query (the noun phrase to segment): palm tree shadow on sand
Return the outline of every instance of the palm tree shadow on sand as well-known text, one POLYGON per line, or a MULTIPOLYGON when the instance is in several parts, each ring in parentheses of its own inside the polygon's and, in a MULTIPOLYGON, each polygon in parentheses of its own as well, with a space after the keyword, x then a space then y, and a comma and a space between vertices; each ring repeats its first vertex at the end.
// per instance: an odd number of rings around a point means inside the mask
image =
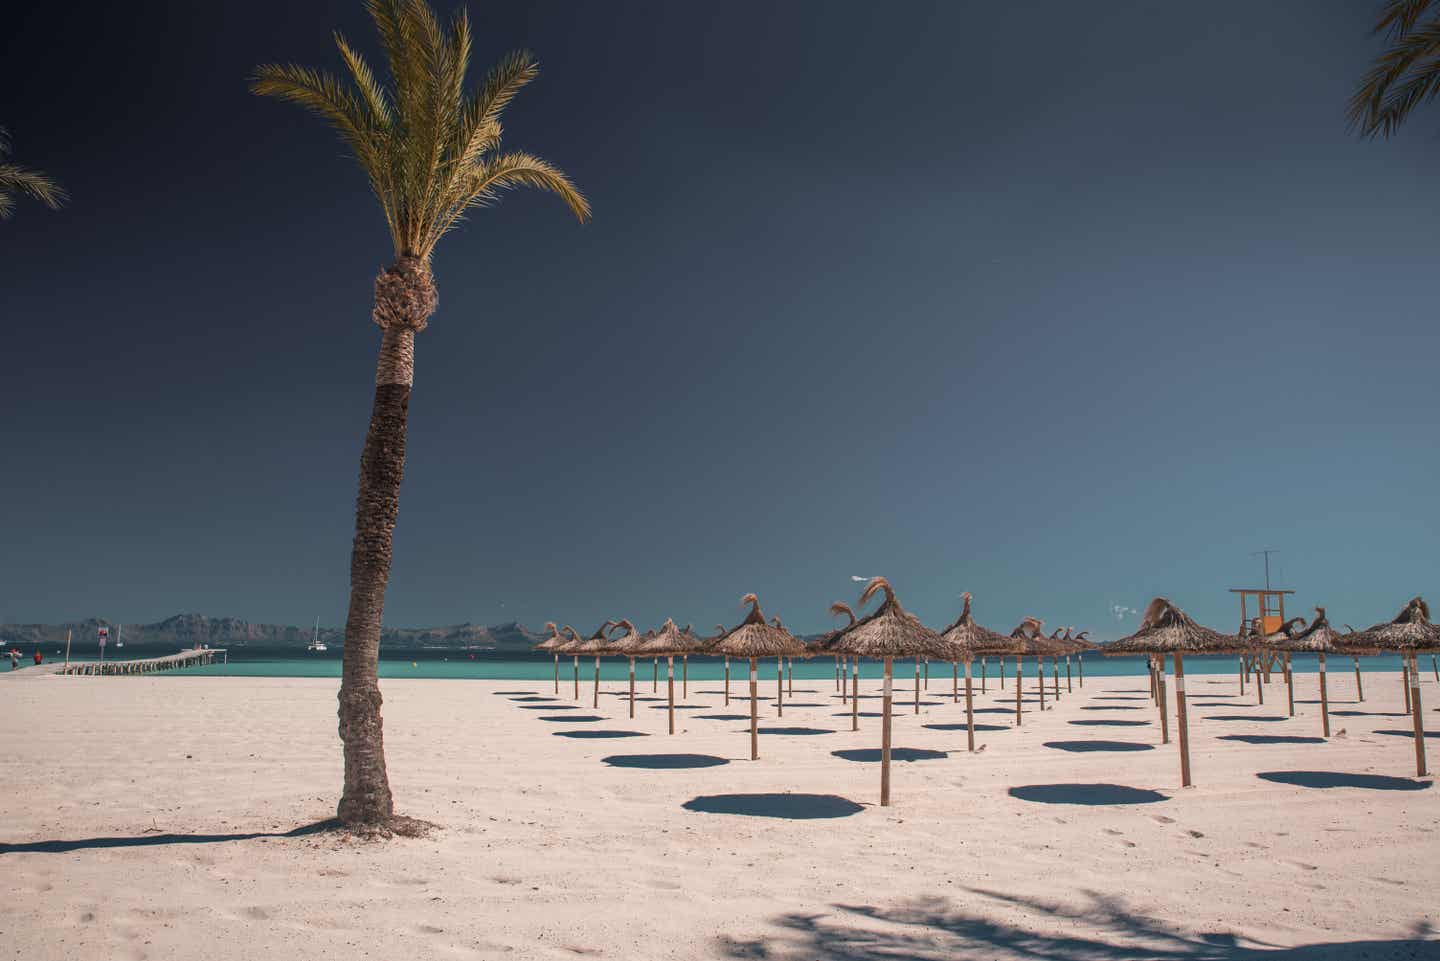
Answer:
POLYGON ((1382 959, 1423 957, 1439 945, 1427 920, 1418 920, 1394 939, 1326 942, 1287 947, 1243 937, 1227 930, 1189 934, 1132 911, 1123 899, 1090 891, 1082 892, 1087 903, 1080 906, 971 888, 965 909, 942 897, 922 897, 884 908, 871 905, 835 904, 815 913, 792 912, 771 919, 778 932, 754 939, 719 938, 719 949, 726 958, 774 961, 895 961, 902 958, 920 961, 977 957, 1034 961, 1347 961, 1354 958, 1382 959), (987 905, 995 909, 981 914, 974 906, 987 905))
POLYGON ((263 839, 278 839, 302 837, 336 829, 340 824, 334 818, 298 827, 286 832, 249 832, 226 834, 180 834, 157 832, 133 836, 99 837, 81 839, 26 842, 12 844, 0 842, 0 855, 15 853, 66 853, 78 850, 139 847, 179 844, 204 844, 263 839))

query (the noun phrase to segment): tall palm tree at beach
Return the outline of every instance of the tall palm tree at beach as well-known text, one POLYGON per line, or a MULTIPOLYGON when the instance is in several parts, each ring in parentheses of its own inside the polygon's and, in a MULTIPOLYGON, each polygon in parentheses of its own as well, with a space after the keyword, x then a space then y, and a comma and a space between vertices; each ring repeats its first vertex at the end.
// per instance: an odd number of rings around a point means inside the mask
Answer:
POLYGON ((12 217, 16 208, 16 194, 23 194, 39 201, 52 209, 58 209, 67 198, 65 191, 46 174, 16 164, 8 159, 12 151, 9 133, 4 127, 0 127, 0 219, 8 219, 12 217))
POLYGON ((336 812, 342 825, 387 828, 395 820, 383 749, 381 699, 377 675, 378 648, 404 464, 408 408, 413 382, 415 335, 424 329, 438 302, 430 261, 437 242, 472 208, 492 205, 503 190, 524 186, 556 194, 582 223, 590 217, 589 204, 564 173, 532 154, 500 151, 502 112, 521 89, 538 75, 537 63, 528 52, 511 53, 494 66, 475 91, 466 95, 465 78, 471 47, 470 25, 462 8, 445 27, 424 0, 366 0, 390 71, 380 79, 338 32, 334 37, 349 79, 303 66, 268 64, 258 67, 249 85, 254 93, 295 103, 326 119, 338 132, 363 171, 388 225, 395 260, 376 278, 373 320, 382 329, 372 413, 361 459, 338 717, 344 752, 344 790, 336 812))
POLYGON ((1387 36, 1388 46, 1376 59, 1351 98, 1349 116, 1352 124, 1365 137, 1392 136, 1418 105, 1440 97, 1440 0, 1387 0, 1374 30, 1387 36))

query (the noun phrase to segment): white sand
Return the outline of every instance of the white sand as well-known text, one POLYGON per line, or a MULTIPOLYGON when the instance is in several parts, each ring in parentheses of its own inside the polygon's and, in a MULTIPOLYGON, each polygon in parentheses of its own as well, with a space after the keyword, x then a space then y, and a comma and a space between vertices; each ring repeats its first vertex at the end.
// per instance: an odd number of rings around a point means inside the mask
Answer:
MULTIPOLYGON (((1225 677, 1190 677, 1195 788, 1181 791, 1175 745, 1162 746, 1143 678, 1095 679, 1016 731, 995 686, 979 701, 983 754, 966 754, 964 730, 929 730, 921 724, 964 724, 964 706, 948 702, 949 678, 931 678, 930 705, 915 719, 901 669, 896 746, 949 752, 948 758, 895 765, 893 808, 878 808, 879 765, 836 758, 831 751, 879 747, 878 717, 852 734, 831 681, 796 681, 796 702, 777 723, 771 700, 762 701, 761 727, 819 728, 827 734, 761 735, 762 761, 749 762, 747 723, 692 716, 747 713, 743 699, 722 708, 718 681, 697 681, 676 737, 665 736, 665 712, 644 700, 633 723, 609 683, 596 721, 554 722, 559 715, 591 716, 588 687, 578 710, 499 692, 552 696, 550 682, 384 680, 390 774, 401 811, 442 825, 434 838, 360 845, 327 835, 268 837, 332 815, 340 775, 333 680, 200 677, 100 678, 0 677, 0 721, 8 735, 0 761, 0 958, 178 959, 516 957, 860 959, 935 958, 1319 958, 1440 957, 1434 933, 1440 872, 1440 789, 1401 790, 1415 763, 1410 739, 1376 732, 1406 730, 1397 675, 1367 675, 1367 703, 1353 704, 1353 677, 1334 671, 1334 710, 1379 712, 1335 717, 1331 742, 1243 743, 1220 735, 1318 736, 1314 675, 1297 678, 1300 716, 1284 720, 1284 684, 1272 682, 1262 709, 1225 677), (864 806, 852 816, 805 820, 695 812, 683 806, 697 796, 775 792, 834 794, 864 806), (1165 799, 1140 805, 1041 803, 1010 796, 1013 787, 1099 783, 1160 792, 1165 799), (1263 780, 1257 773, 1296 771, 1397 777, 1383 787, 1311 787, 1263 780), (651 770, 607 765, 606 756, 708 754, 730 762, 705 768, 651 770), (1153 750, 1069 752, 1046 743, 1121 740, 1153 750), (649 736, 583 740, 555 735, 585 729, 644 731, 649 736), (197 843, 153 843, 170 834, 222 837, 197 843), (1149 721, 1141 726, 1074 724, 1092 720, 1149 721), (1228 715, 1281 717, 1276 721, 1208 720, 1228 715), (1294 955, 1280 946, 1323 945, 1294 955), (62 849, 25 850, 54 840, 62 849)), ((1426 686, 1428 725, 1440 729, 1432 683, 1426 686)))

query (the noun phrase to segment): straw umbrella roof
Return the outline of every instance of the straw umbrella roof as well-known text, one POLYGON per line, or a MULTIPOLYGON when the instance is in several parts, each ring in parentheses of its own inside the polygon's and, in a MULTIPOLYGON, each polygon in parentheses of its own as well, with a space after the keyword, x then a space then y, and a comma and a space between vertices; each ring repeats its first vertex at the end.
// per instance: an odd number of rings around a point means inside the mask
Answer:
POLYGON ((610 639, 607 633, 611 627, 617 626, 615 621, 607 619, 593 634, 582 640, 565 645, 563 653, 583 655, 605 655, 613 653, 610 649, 610 639))
POLYGON ((957 620, 941 633, 941 640, 951 648, 956 659, 967 660, 977 656, 991 656, 1011 653, 1013 646, 1011 640, 1002 634, 976 624, 971 613, 971 593, 963 592, 963 611, 957 620))
MULTIPOLYGON (((1343 641, 1344 636, 1332 628, 1327 621, 1325 607, 1316 606, 1316 616, 1307 629, 1297 634, 1287 636, 1273 645, 1279 650, 1294 652, 1323 653, 1363 653, 1343 641)), ((1376 649, 1370 648, 1368 653, 1374 653, 1376 649)))
POLYGON ((1072 641, 1077 647, 1077 651, 1081 652, 1098 650, 1100 645, 1088 639, 1089 630, 1083 630, 1073 636, 1072 641))
POLYGON ((631 657, 637 656, 636 652, 646 641, 649 635, 641 635, 629 619, 622 619, 614 624, 612 631, 623 628, 626 632, 617 636, 612 634, 601 653, 631 657))
POLYGON ((573 627, 567 625, 562 628, 562 633, 568 635, 568 639, 564 640, 553 648, 552 651, 562 654, 579 654, 577 648, 585 642, 573 627))
POLYGON ((1430 652, 1440 650, 1440 628, 1431 623, 1428 605, 1422 597, 1417 596, 1408 602, 1396 617, 1391 621, 1376 625, 1353 635, 1341 635, 1341 645, 1347 651, 1376 650, 1405 653, 1430 652))
POLYGON ((805 651, 804 643, 787 631, 767 623, 760 609, 757 596, 751 592, 741 599, 741 604, 751 604, 751 609, 741 624, 726 634, 714 647, 716 653, 736 657, 751 658, 804 655, 805 651))
POLYGON ((838 601, 831 604, 828 610, 832 616, 838 616, 845 615, 848 619, 848 623, 838 628, 831 630, 821 637, 809 643, 808 648, 810 653, 816 655, 832 655, 836 653, 831 649, 835 641, 844 633, 856 624, 857 620, 851 607, 843 602, 838 601))
POLYGON ((667 618, 661 628, 635 649, 636 655, 646 657, 663 657, 685 655, 699 652, 704 649, 702 641, 691 633, 688 637, 674 624, 673 619, 667 618))
POLYGON ((940 638, 900 605, 888 581, 882 577, 875 577, 868 584, 859 601, 862 606, 882 590, 885 598, 877 609, 843 632, 831 645, 831 652, 845 655, 874 658, 925 656, 947 660, 953 659, 951 650, 940 638))
POLYGON ((1207 654, 1230 653, 1247 648, 1242 639, 1214 631, 1198 624, 1166 598, 1157 597, 1148 605, 1139 629, 1133 634, 1110 643, 1103 651, 1107 656, 1141 654, 1207 654))
POLYGON ((555 622, 546 622, 544 626, 551 631, 551 635, 535 645, 535 650, 541 651, 552 652, 557 651, 558 647, 566 643, 568 639, 560 633, 555 622))
POLYGON ((1005 639, 1006 647, 996 653, 1020 656, 1048 656, 1058 652, 1058 642, 1053 642, 1042 633, 1043 621, 1028 615, 1005 639))

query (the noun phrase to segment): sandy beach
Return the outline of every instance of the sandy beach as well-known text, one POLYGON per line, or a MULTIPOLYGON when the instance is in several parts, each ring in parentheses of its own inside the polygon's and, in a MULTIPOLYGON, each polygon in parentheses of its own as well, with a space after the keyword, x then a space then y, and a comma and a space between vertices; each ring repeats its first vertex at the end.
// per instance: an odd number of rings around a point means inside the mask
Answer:
MULTIPOLYGON (((963 705, 951 702, 949 670, 938 668, 916 717, 907 667, 899 667, 893 807, 878 807, 878 671, 869 664, 859 733, 830 681, 798 680, 781 720, 774 717, 774 674, 761 686, 761 761, 748 762, 747 707, 738 680, 728 709, 716 681, 697 682, 670 738, 662 699, 645 682, 633 722, 618 684, 602 685, 599 710, 546 682, 385 680, 387 753, 399 811, 440 825, 433 837, 364 844, 306 828, 332 815, 341 775, 333 680, 290 678, 0 676, 0 719, 9 735, 0 763, 1 956, 29 959, 202 959, 411 957, 892 959, 899 958, 1415 958, 1440 956, 1435 934, 1440 790, 1413 775, 1414 758, 1398 675, 1368 674, 1363 705, 1343 671, 1332 673, 1333 739, 1321 741, 1315 676, 1297 675, 1297 717, 1288 718, 1278 674, 1261 707, 1228 676, 1190 678, 1194 787, 1181 791, 1175 744, 1164 746, 1143 677, 1095 678, 1042 713, 1031 689, 1022 728, 1013 727, 1013 689, 977 695, 978 754, 967 754, 963 705)), ((1427 725, 1440 729, 1434 683, 1425 684, 1427 725)))

